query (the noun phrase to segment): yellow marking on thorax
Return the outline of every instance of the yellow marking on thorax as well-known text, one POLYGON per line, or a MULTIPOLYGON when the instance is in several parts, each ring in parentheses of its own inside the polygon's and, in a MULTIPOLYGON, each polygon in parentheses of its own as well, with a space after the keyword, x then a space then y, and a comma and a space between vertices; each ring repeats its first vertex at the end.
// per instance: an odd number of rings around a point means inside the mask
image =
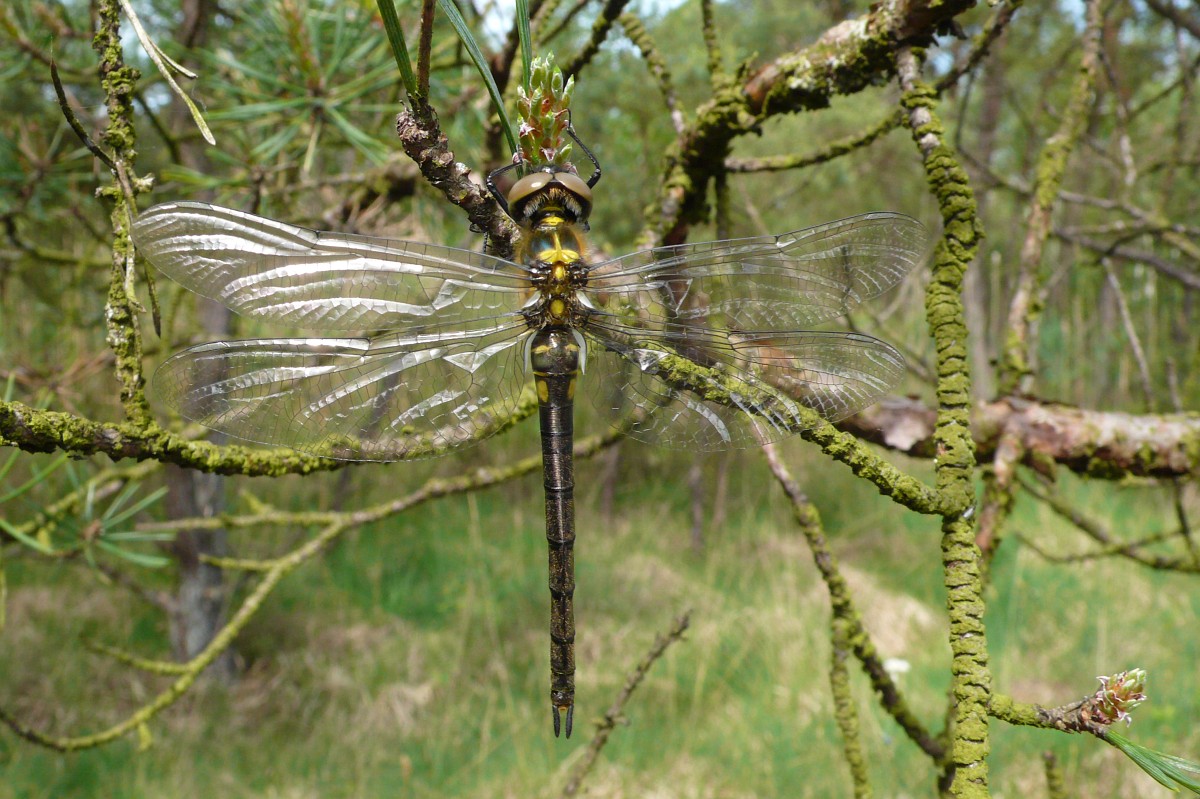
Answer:
POLYGON ((537 249, 529 251, 530 258, 549 269, 548 279, 540 289, 547 301, 546 310, 551 322, 558 324, 567 323, 570 311, 570 297, 574 291, 570 281, 572 265, 578 263, 582 257, 578 243, 574 247, 564 244, 564 240, 578 242, 578 235, 562 214, 562 208, 548 206, 542 209, 547 213, 530 233, 530 244, 537 249))

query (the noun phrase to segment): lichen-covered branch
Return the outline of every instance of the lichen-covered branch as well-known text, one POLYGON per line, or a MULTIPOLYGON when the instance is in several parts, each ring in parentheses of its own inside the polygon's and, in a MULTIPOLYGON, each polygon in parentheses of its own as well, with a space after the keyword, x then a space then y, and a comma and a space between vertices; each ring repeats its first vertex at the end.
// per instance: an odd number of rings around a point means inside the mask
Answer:
POLYGON ((1059 192, 1068 161, 1084 129, 1093 100, 1098 65, 1101 27, 1100 0, 1089 0, 1087 4, 1087 23, 1084 33, 1079 72, 1057 131, 1046 142, 1039 157, 1031 205, 1026 221, 1026 237, 1022 247, 1016 289, 1010 303, 1007 327, 1007 336, 998 370, 998 386, 1002 394, 1029 394, 1034 370, 1033 361, 1037 324, 1044 301, 1041 268, 1043 249, 1051 229, 1051 214, 1059 192))
POLYGON ((850 770, 855 799, 870 799, 873 795, 861 739, 858 718, 850 688, 849 673, 846 664, 851 649, 849 624, 845 619, 834 617, 831 624, 831 657, 830 674, 831 692, 834 704, 834 715, 843 739, 843 751, 850 770))
POLYGON ((937 352, 936 485, 947 511, 942 514, 942 553, 952 659, 953 722, 949 732, 949 751, 944 770, 953 796, 963 799, 988 796, 988 766, 989 742, 986 707, 991 691, 984 613, 981 556, 975 541, 974 444, 970 431, 970 378, 966 346, 967 330, 961 294, 966 266, 973 260, 981 235, 973 194, 966 175, 944 140, 944 130, 935 113, 934 89, 919 80, 919 59, 908 49, 900 51, 897 66, 908 123, 924 163, 928 183, 943 215, 943 237, 936 248, 931 278, 926 293, 926 318, 937 352))
POLYGON ((798 527, 804 536, 830 596, 834 619, 845 623, 843 630, 847 644, 852 648, 880 699, 880 703, 919 748, 935 760, 940 760, 946 755, 941 742, 927 730, 914 714, 886 669, 854 603, 851 591, 826 540, 819 513, 816 508, 807 498, 778 455, 774 445, 766 445, 763 449, 769 466, 789 500, 798 527))
POLYGON ((114 203, 110 214, 113 230, 112 258, 105 316, 108 343, 116 358, 116 372, 120 387, 120 398, 128 421, 138 425, 150 424, 152 419, 144 391, 141 338, 137 315, 140 309, 134 294, 134 248, 127 232, 133 217, 134 192, 131 181, 136 135, 133 123, 132 97, 139 72, 125 64, 120 31, 121 7, 116 0, 103 0, 97 7, 98 24, 92 47, 98 52, 101 83, 106 99, 107 125, 101 135, 101 142, 110 149, 115 166, 113 184, 101 193, 114 203))
MULTIPOLYGON (((882 494, 915 511, 927 514, 943 514, 950 509, 943 495, 903 472, 877 455, 853 436, 838 430, 814 410, 799 406, 794 409, 797 419, 794 431, 804 439, 818 445, 826 454, 850 467, 854 474, 873 483, 882 494)), ((656 375, 673 387, 691 392, 699 398, 736 408, 743 407, 754 387, 740 382, 730 382, 728 376, 717 370, 704 367, 684 358, 672 355, 658 361, 656 375)))
POLYGON ((1092 694, 1072 703, 1052 708, 1019 702, 1010 697, 1000 694, 992 695, 987 711, 994 717, 1014 725, 1038 727, 1073 733, 1086 733, 1104 738, 1109 728, 1118 721, 1131 721, 1131 711, 1146 700, 1145 687, 1146 672, 1142 669, 1133 669, 1113 675, 1099 677, 1100 687, 1092 694))
POLYGON ((473 227, 487 235, 490 250, 500 257, 511 257, 513 253, 513 242, 517 234, 517 228, 482 185, 470 179, 470 168, 455 159, 433 108, 424 101, 414 98, 410 108, 404 110, 397 117, 396 127, 398 136, 405 151, 418 166, 422 174, 430 184, 441 191, 448 200, 465 211, 473 227))
POLYGON ((701 0, 702 33, 706 52, 706 64, 713 90, 719 90, 728 83, 731 78, 724 69, 720 45, 716 30, 716 25, 712 0, 701 0))
POLYGON ((589 63, 599 50, 600 45, 604 42, 613 26, 631 0, 607 0, 593 24, 589 39, 575 56, 561 68, 565 79, 577 76, 582 69, 589 63))
MULTIPOLYGON (((252 476, 280 476, 286 474, 304 474, 345 467, 349 462, 319 457, 281 448, 269 450, 233 445, 219 446, 206 441, 192 440, 162 428, 152 421, 143 426, 128 422, 116 424, 98 422, 62 412, 35 409, 18 402, 0 402, 0 444, 14 446, 28 452, 46 452, 63 451, 78 455, 104 454, 115 460, 130 458, 141 460, 150 459, 213 473, 252 476)), ((512 416, 496 421, 495 432, 500 432, 532 414, 536 409, 536 401, 529 391, 512 416)))
POLYGON ((723 165, 734 139, 758 130, 764 120, 775 115, 825 107, 834 95, 853 93, 892 73, 896 51, 903 45, 921 45, 932 41, 933 31, 975 5, 974 0, 886 0, 873 6, 869 13, 831 28, 814 44, 781 57, 763 67, 741 85, 734 84, 718 92, 697 111, 696 118, 667 155, 668 171, 661 183, 660 194, 646 214, 651 226, 641 237, 642 245, 675 244, 685 240, 688 227, 704 219, 707 183, 723 165))
MULTIPOLYGON (((730 158, 726 160, 726 168, 732 172, 778 171, 801 168, 827 162, 869 145, 887 133, 903 125, 904 115, 900 110, 884 116, 856 133, 830 143, 813 153, 774 156, 750 159, 730 158)), ((980 63, 1012 19, 1024 0, 1012 0, 999 4, 972 43, 969 54, 938 80, 936 86, 939 95, 980 63)))
MULTIPOLYGON (((1193 477, 1200 474, 1200 414, 1138 414, 1093 410, 1023 398, 1008 397, 994 402, 978 403, 972 410, 970 425, 980 461, 993 458, 1004 436, 1014 437, 1022 454, 1021 463, 1043 472, 1057 465, 1086 476, 1100 479, 1193 477)), ((891 397, 837 425, 862 439, 917 457, 937 457, 936 411, 916 399, 891 397)))

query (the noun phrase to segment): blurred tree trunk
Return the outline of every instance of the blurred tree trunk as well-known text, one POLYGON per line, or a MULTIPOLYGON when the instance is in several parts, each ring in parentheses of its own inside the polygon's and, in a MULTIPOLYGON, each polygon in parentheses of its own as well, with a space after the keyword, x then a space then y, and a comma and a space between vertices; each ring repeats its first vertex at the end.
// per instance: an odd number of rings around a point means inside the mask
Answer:
MULTIPOLYGON (((172 547, 177 563, 179 580, 170 618, 170 637, 175 657, 181 661, 190 660, 208 645, 222 626, 227 592, 223 571, 203 562, 202 556, 222 557, 228 554, 228 539, 225 529, 209 530, 190 529, 179 532, 172 547)), ((171 518, 212 517, 225 511, 225 477, 171 466, 166 469, 168 490, 166 506, 171 518)), ((176 35, 177 41, 188 50, 206 45, 212 19, 217 11, 217 4, 209 0, 185 0, 182 4, 183 19, 176 35)), ((200 299, 197 306, 203 331, 213 338, 227 338, 231 330, 231 312, 216 301, 200 299)), ((208 163, 202 138, 191 136, 178 141, 180 162, 187 167, 204 174, 208 163)), ((237 673, 233 651, 227 648, 208 670, 208 674, 222 682, 230 682, 237 673)), ((171 113, 173 133, 193 125, 186 107, 173 95, 171 113)), ((223 443, 224 436, 213 434, 210 438, 216 443, 223 443)), ((190 57, 183 60, 194 66, 190 57)))

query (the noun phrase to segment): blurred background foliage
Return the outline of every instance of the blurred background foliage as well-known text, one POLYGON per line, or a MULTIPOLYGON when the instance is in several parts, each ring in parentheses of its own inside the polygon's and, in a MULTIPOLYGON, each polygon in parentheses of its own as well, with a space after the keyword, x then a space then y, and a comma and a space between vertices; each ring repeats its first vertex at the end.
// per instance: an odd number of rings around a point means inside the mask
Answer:
MULTIPOLYGON (((554 796, 580 744, 549 739, 544 709, 546 591, 538 477, 444 501, 357 531, 281 587, 237 644, 240 678, 231 686, 205 685, 156 722, 156 747, 139 755, 132 741, 64 758, 0 735, 0 796, 554 796)), ((588 786, 594 796, 843 796, 848 785, 826 687, 828 603, 782 497, 754 452, 701 459, 700 483, 687 482, 695 457, 623 444, 617 469, 600 460, 579 464, 579 741, 652 639, 685 607, 695 608, 693 631, 652 672, 588 786), (701 538, 692 529, 693 502, 709 508, 701 538)), ((482 242, 397 147, 392 125, 404 97, 373 1, 278 0, 220 6, 199 48, 183 47, 180 2, 134 3, 155 42, 201 75, 186 85, 219 142, 209 149, 130 35, 125 57, 143 71, 137 94, 139 171, 158 178, 151 202, 197 198, 311 226, 478 248, 482 242)), ((1101 91, 1069 170, 1044 263, 1049 283, 1037 347, 1036 396, 1092 408, 1145 413, 1198 407, 1200 145, 1194 96, 1198 35, 1136 1, 1107 3, 1101 91)), ((16 0, 0 10, 0 375, 11 399, 106 420, 121 414, 102 324, 111 242, 106 207, 94 194, 108 177, 65 125, 49 80, 49 57, 58 62, 72 106, 94 137, 105 119, 90 40, 92 6, 75 0, 16 0)), ((12 528, 41 519, 54 535, 31 541, 3 537, 7 619, 0 637, 0 703, 27 722, 66 734, 104 726, 154 691, 157 679, 88 653, 79 640, 107 642, 153 657, 170 648, 163 608, 148 600, 174 584, 157 543, 131 534, 131 512, 160 517, 158 471, 93 459, 80 462, 4 451, 0 512, 12 528)), ((1151 672, 1150 703, 1138 711, 1137 736, 1157 748, 1193 754, 1200 748, 1196 629, 1200 598, 1193 580, 1107 559, 1057 565, 1011 538, 993 561, 988 619, 997 683, 1018 698, 1055 704, 1092 691, 1094 676, 1138 664, 1151 672)), ((1024 6, 989 57, 945 94, 942 115, 973 179, 987 236, 973 269, 968 299, 977 396, 990 399, 1038 153, 1058 124, 1078 59, 1082 7, 1067 0, 1024 6)), ((943 712, 947 655, 936 526, 902 511, 800 442, 784 449, 822 515, 872 628, 924 722, 937 727, 943 712)), ((674 128, 643 60, 618 27, 576 81, 574 125, 605 167, 592 221, 594 247, 610 256, 632 250, 652 211, 674 128)), ((875 209, 906 212, 936 229, 936 210, 907 132, 899 129, 851 155, 802 170, 731 175, 731 236, 779 232, 875 209)), ((401 494, 431 474, 454 474, 466 463, 502 463, 536 452, 536 430, 529 424, 466 455, 416 465, 360 466, 334 474, 229 482, 230 505, 250 493, 282 508, 353 507, 401 494)), ((1161 788, 1096 742, 995 725, 993 772, 996 795, 1041 795, 1040 751, 1056 750, 1078 796, 1149 796, 1161 788)), ((715 4, 725 68, 761 62, 804 45, 866 4, 763 0, 715 4)), ((480 175, 504 163, 484 91, 448 24, 434 28, 430 96, 457 158, 480 175)), ((842 99, 820 112, 772 119, 735 145, 734 158, 814 152, 892 113, 898 90, 888 83, 842 99)), ((1139 482, 1091 483, 1062 474, 1056 490, 1130 538, 1169 528, 1198 509, 1194 490, 1139 482)), ((686 116, 710 95, 696 2, 631 5, 660 47, 686 116)), ((884 796, 932 795, 934 775, 855 676, 872 775, 884 796)), ((914 366, 906 392, 931 399, 920 277, 854 316, 853 325, 902 344, 914 366)), ((192 296, 162 282, 163 339, 144 323, 148 373, 171 351, 202 338, 192 296)), ((563 64, 586 40, 600 3, 562 3, 534 37, 563 64), (578 5, 584 9, 547 41, 537 38, 578 5)), ((1052 553, 1084 549, 1076 532, 1043 505, 1022 498, 1010 526, 1052 553)), ((459 4, 488 50, 500 49, 512 20, 507 3, 459 4)), ((296 545, 304 530, 241 532, 231 544, 238 556, 267 556, 296 545)), ((966 54, 970 41, 944 36, 927 67, 933 79, 966 54)), ((420 8, 398 2, 401 23, 414 36, 420 8)), ((980 7, 962 19, 973 34, 990 10, 980 7)), ((236 318, 236 336, 266 333, 236 318)), ((710 224, 691 239, 717 238, 710 224)))

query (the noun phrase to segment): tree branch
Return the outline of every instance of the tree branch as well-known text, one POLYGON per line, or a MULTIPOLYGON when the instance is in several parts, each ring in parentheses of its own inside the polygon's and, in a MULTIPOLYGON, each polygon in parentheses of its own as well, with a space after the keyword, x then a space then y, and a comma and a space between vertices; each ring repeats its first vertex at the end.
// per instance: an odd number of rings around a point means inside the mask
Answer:
POLYGON ((833 95, 854 93, 893 71, 895 54, 900 46, 908 44, 923 45, 932 41, 934 31, 975 5, 974 0, 886 0, 874 6, 868 14, 832 27, 814 44, 774 60, 741 85, 733 85, 718 93, 698 110, 694 121, 667 156, 669 171, 662 182, 659 196, 646 216, 653 224, 640 238, 644 246, 681 243, 686 237, 688 228, 704 218, 707 183, 728 157, 732 140, 758 130, 764 120, 775 115, 825 107, 833 95))

